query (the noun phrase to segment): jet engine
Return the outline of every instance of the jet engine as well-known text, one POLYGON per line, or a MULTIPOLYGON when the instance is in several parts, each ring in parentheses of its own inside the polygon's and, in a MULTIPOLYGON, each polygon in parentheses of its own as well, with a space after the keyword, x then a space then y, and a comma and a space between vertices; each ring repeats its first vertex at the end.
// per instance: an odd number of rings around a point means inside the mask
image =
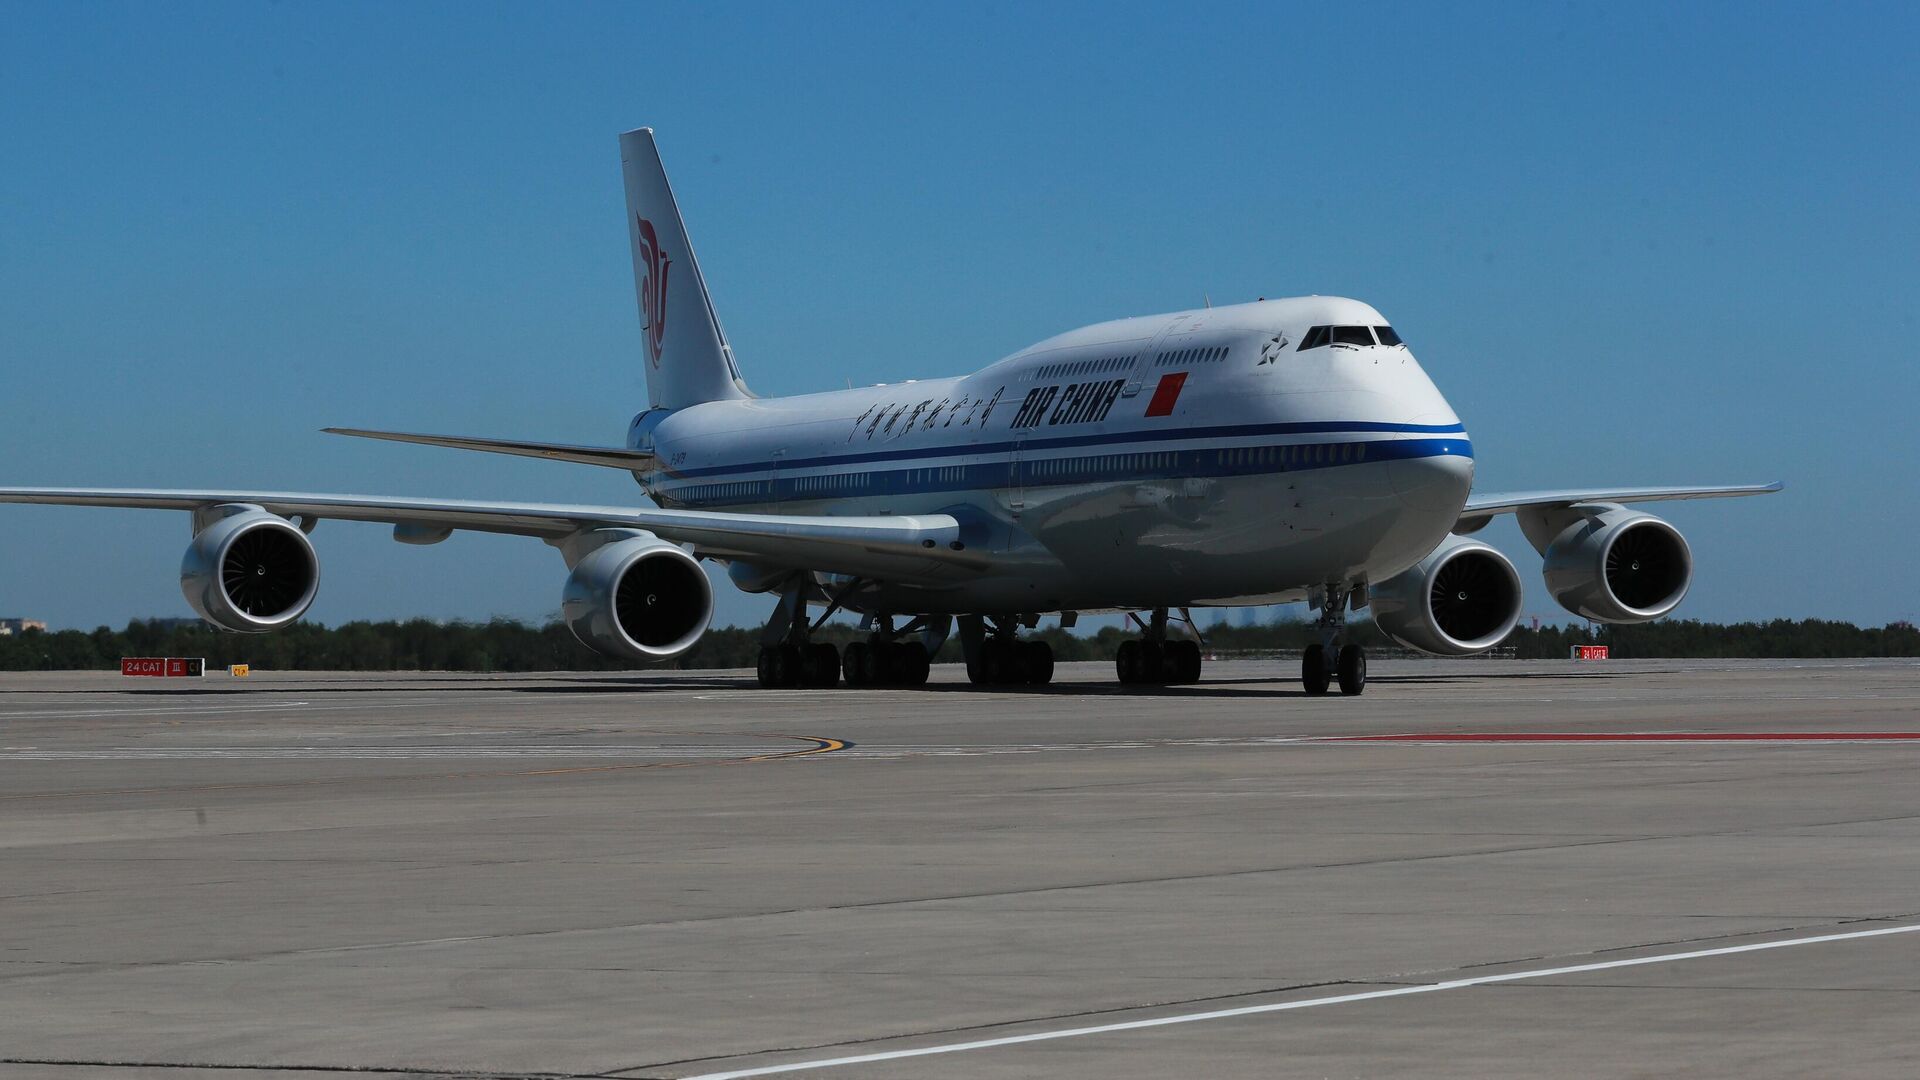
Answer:
POLYGON ((319 571, 317 556, 306 534, 290 521, 256 506, 233 504, 209 512, 226 515, 198 531, 182 560, 181 587, 187 601, 200 616, 217 626, 234 632, 261 633, 284 627, 304 614, 317 594, 319 571))
POLYGON ((696 560, 679 547, 647 533, 627 530, 602 530, 583 538, 599 544, 575 562, 563 594, 562 616, 581 643, 603 654, 648 662, 670 661, 693 648, 707 628, 713 611, 710 582, 696 560))
POLYGON ((1510 633, 1520 617, 1523 593, 1520 579, 1512 563, 1499 551, 1479 541, 1450 536, 1420 563, 1368 589, 1375 623, 1389 638, 1409 648, 1444 656, 1472 655, 1492 648, 1510 633))
POLYGON ((1637 623, 1659 618, 1675 608, 1688 591, 1692 573, 1691 549, 1677 529, 1662 519, 1612 504, 1594 504, 1549 516, 1522 516, 1522 528, 1544 557, 1544 575, 1548 590, 1567 611, 1604 623, 1637 623))

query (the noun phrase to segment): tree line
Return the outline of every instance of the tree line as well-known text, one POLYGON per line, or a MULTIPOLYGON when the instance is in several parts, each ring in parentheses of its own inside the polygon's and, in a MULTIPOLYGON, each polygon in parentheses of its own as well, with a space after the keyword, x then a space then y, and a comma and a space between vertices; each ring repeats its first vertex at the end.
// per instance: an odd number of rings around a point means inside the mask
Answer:
MULTIPOLYGON (((496 672, 625 670, 644 666, 601 656, 580 644, 561 622, 534 627, 508 618, 482 622, 411 621, 351 622, 334 627, 305 622, 267 635, 230 634, 202 624, 134 620, 123 629, 31 631, 0 637, 0 670, 116 670, 122 656, 205 657, 210 670, 241 662, 263 670, 434 670, 496 672)), ((1868 628, 1834 620, 1779 620, 1728 624, 1672 619, 1631 626, 1520 627, 1503 643, 1502 654, 1524 659, 1565 658, 1574 644, 1606 644, 1616 658, 1787 658, 1920 656, 1920 630, 1905 622, 1868 628)), ((1215 625, 1202 628, 1210 652, 1253 654, 1299 650, 1319 639, 1311 622, 1283 621, 1254 626, 1215 625)), ((760 635, 759 629, 715 628, 672 666, 689 669, 754 667, 760 635)), ((1027 634, 1050 643, 1058 661, 1108 660, 1134 631, 1108 627, 1083 635, 1055 627, 1027 634)), ((1351 626, 1351 639, 1374 649, 1393 648, 1370 621, 1351 626)), ((818 637, 842 646, 860 635, 851 626, 832 624, 818 631, 818 637)), ((936 656, 936 663, 960 660, 957 634, 936 656)))

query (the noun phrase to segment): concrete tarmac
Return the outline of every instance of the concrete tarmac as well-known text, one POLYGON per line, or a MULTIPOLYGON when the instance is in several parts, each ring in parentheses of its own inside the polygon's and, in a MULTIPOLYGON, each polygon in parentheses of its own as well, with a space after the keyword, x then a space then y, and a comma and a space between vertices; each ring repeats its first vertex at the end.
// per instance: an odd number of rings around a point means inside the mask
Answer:
POLYGON ((1045 691, 978 693, 945 667, 926 690, 760 691, 747 672, 509 676, 256 674, 251 679, 133 680, 102 674, 0 674, 0 1077, 319 1077, 352 1069, 421 1076, 840 1077, 1920 1076, 1920 908, 1920 664, 1908 662, 1379 662, 1363 698, 1305 698, 1287 664, 1213 663, 1198 687, 1121 689, 1103 665, 1065 665, 1045 691))

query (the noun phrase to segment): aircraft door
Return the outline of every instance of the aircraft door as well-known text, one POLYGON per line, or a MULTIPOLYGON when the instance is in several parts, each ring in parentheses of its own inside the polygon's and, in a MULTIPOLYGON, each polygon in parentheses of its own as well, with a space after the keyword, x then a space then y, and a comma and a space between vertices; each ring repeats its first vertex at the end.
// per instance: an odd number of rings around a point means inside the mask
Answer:
POLYGON ((1017 520, 1025 507, 1026 499, 1026 488, 1025 439, 1024 435, 1016 435, 1012 450, 1009 456, 1009 465, 1007 505, 1013 517, 1017 520))

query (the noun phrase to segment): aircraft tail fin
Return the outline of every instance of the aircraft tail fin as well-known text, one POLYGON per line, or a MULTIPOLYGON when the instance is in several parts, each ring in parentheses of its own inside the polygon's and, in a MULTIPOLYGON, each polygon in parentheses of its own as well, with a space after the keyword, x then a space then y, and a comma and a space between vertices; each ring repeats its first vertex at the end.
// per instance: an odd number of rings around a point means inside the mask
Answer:
POLYGON ((620 135, 627 218, 647 363, 645 371, 652 406, 678 408, 706 401, 752 397, 744 384, 702 278, 650 129, 642 128, 620 135))

